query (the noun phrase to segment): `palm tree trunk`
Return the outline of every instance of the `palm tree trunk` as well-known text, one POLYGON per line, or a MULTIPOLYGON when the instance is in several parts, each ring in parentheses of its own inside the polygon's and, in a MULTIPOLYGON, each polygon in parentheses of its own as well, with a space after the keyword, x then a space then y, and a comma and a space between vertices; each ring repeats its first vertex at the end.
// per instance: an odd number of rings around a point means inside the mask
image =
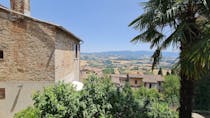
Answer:
POLYGON ((193 98, 194 84, 194 80, 183 75, 181 75, 181 79, 180 82, 181 80, 180 96, 180 105, 179 114, 179 118, 192 118, 192 102, 193 98))
POLYGON ((181 45, 183 46, 181 46, 180 61, 181 62, 180 75, 181 79, 180 80, 180 103, 179 114, 179 118, 192 118, 192 104, 194 88, 194 80, 193 78, 189 78, 184 71, 185 71, 183 67, 186 63, 190 64, 189 63, 184 57, 184 51, 185 51, 183 47, 184 47, 182 43, 181 45))
MULTIPOLYGON (((188 70, 190 66, 188 66, 194 64, 190 62, 189 61, 188 56, 187 58, 185 54, 189 53, 188 51, 189 49, 187 48, 191 48, 190 46, 190 42, 196 39, 193 36, 196 34, 197 35, 199 34, 199 30, 193 25, 191 25, 190 28, 195 34, 193 34, 189 31, 189 29, 185 29, 184 32, 185 38, 186 36, 186 41, 181 41, 181 45, 180 50, 181 50, 180 57, 180 65, 181 63, 180 74, 181 79, 180 82, 181 85, 180 90, 180 105, 179 114, 179 118, 192 118, 193 101, 194 91, 194 85, 195 79, 191 76, 186 74, 186 67, 188 70)), ((195 24, 195 19, 191 19, 193 14, 191 13, 188 18, 190 23, 190 24, 195 24)))
POLYGON ((194 78, 190 78, 190 77, 186 75, 184 68, 186 68, 185 66, 192 63, 190 63, 190 62, 185 59, 186 58, 184 54, 187 53, 184 51, 186 51, 184 47, 185 47, 183 43, 181 41, 181 45, 180 62, 181 65, 180 70, 180 78, 181 76, 180 83, 180 103, 179 114, 179 118, 192 118, 193 99, 194 89, 194 78))

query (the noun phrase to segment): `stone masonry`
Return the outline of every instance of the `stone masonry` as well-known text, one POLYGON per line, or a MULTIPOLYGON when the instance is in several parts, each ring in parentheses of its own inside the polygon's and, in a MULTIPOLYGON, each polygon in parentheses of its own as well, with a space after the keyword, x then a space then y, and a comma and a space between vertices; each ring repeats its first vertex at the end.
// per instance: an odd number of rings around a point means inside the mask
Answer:
POLYGON ((60 26, 36 19, 10 9, 0 6, 0 52, 3 51, 3 58, 0 58, 0 89, 5 91, 5 97, 0 98, 0 118, 12 118, 15 113, 25 108, 33 103, 31 99, 32 93, 34 91, 41 90, 45 87, 49 85, 53 84, 58 81, 70 82, 75 81, 79 81, 79 64, 80 42, 81 40, 72 34, 72 33, 60 26))

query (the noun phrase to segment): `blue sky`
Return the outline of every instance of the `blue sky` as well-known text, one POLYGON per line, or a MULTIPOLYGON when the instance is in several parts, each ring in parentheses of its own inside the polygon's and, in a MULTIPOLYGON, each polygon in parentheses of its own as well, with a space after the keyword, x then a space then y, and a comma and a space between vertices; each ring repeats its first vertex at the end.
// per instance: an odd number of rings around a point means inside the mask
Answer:
MULTIPOLYGON (((95 52, 108 51, 131 50, 149 50, 149 44, 144 44, 146 43, 135 45, 137 44, 129 43, 131 39, 139 33, 127 25, 143 12, 142 6, 139 5, 139 3, 145 0, 31 0, 31 16, 39 19, 52 22, 63 26, 69 30, 84 41, 84 44, 82 44, 81 49, 82 52, 95 52)), ((9 7, 9 0, 0 0, 0 4, 9 7)), ((171 48, 166 51, 174 51, 176 50, 171 48)))

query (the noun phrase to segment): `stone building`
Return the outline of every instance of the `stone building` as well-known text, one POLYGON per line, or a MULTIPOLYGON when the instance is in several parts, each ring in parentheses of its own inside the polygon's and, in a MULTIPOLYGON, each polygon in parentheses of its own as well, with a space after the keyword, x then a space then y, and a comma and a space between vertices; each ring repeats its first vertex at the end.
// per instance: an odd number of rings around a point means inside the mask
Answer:
POLYGON ((112 82, 118 86, 124 86, 124 85, 126 81, 129 82, 132 88, 139 88, 145 86, 143 87, 150 88, 154 88, 158 90, 159 91, 163 90, 162 89, 162 85, 164 81, 164 78, 162 76, 158 75, 144 75, 138 74, 134 75, 132 74, 129 74, 125 75, 111 75, 111 78, 112 82))
POLYGON ((79 66, 80 48, 80 44, 81 40, 67 30, 60 26, 33 18, 30 15, 30 0, 10 0, 11 6, 11 10, 1 5, 0 6, 0 118, 11 118, 17 112, 25 108, 33 103, 31 99, 32 93, 38 90, 42 90, 46 86, 53 84, 58 81, 72 82, 73 81, 79 81, 79 66))
POLYGON ((117 85, 118 86, 124 86, 126 82, 130 82, 128 83, 132 86, 130 87, 137 88, 138 88, 142 86, 143 84, 143 80, 142 75, 126 74, 128 75, 124 74, 118 75, 119 74, 114 74, 110 76, 113 83, 117 85))

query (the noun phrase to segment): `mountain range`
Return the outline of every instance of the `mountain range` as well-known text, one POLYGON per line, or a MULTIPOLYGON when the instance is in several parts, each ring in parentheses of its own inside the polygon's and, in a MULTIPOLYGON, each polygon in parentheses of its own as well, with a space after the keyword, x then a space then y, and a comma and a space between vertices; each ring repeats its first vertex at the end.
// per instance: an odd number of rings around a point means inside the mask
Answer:
MULTIPOLYGON (((153 54, 155 52, 151 51, 110 51, 106 52, 97 52, 85 53, 81 53, 81 58, 87 57, 91 57, 89 56, 94 57, 104 58, 111 57, 118 57, 120 59, 135 59, 150 58, 153 54)), ((174 59, 178 57, 179 55, 179 53, 177 52, 163 52, 162 54, 163 58, 174 58, 174 59)))

